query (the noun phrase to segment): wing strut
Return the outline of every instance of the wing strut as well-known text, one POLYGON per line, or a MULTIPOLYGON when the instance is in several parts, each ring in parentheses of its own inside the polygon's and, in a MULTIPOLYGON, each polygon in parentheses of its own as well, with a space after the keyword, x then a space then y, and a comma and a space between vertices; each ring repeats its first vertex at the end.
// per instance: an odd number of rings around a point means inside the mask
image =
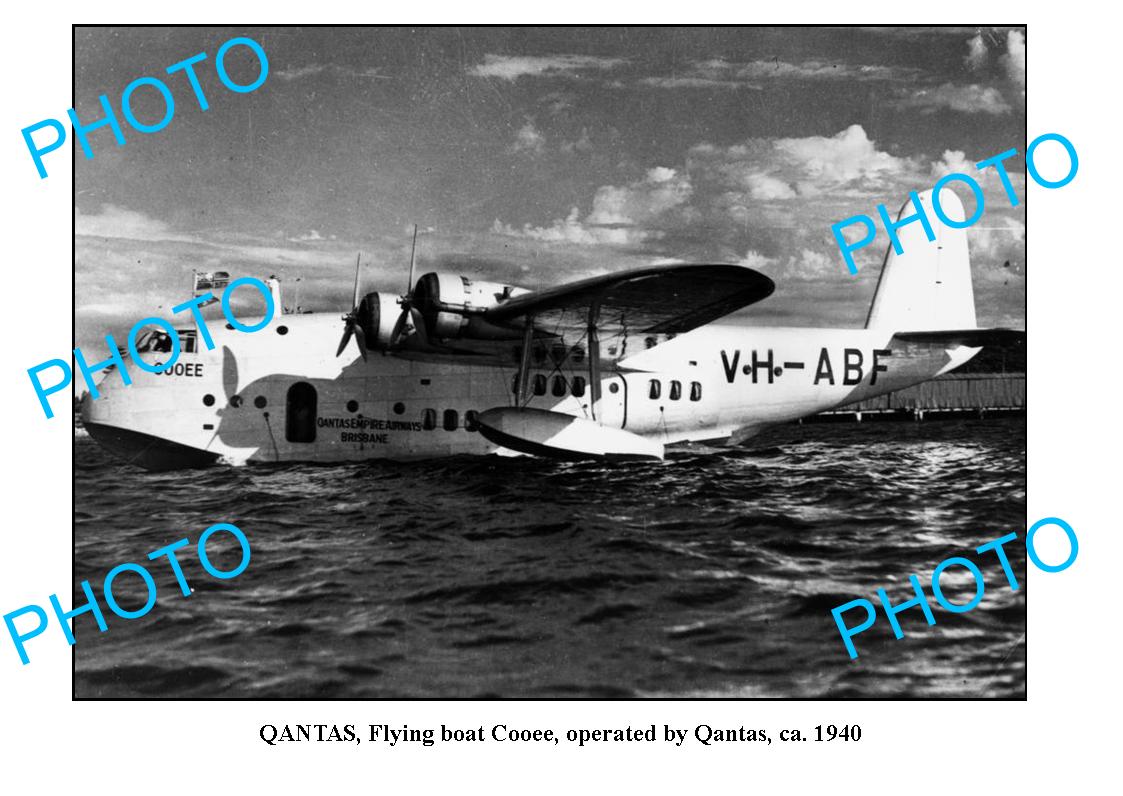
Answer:
POLYGON ((602 299, 598 296, 590 303, 587 328, 588 346, 587 354, 589 366, 590 412, 593 419, 597 421, 597 404, 600 398, 600 345, 597 327, 602 299))
POLYGON ((526 316, 519 376, 517 400, 516 406, 525 406, 528 402, 528 390, 531 353, 533 342, 534 329, 533 316, 526 316))

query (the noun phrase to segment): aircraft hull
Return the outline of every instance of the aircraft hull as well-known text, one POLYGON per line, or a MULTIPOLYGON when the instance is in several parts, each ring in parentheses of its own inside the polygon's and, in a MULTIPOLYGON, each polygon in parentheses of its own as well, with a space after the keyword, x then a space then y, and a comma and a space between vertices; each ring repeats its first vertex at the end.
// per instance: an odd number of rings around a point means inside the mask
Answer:
MULTIPOLYGON (((338 358, 334 357, 341 326, 338 315, 291 315, 277 317, 267 329, 251 334, 213 328, 215 349, 183 353, 181 367, 167 374, 150 374, 130 366, 132 383, 126 386, 116 371, 103 375, 97 400, 85 399, 80 415, 94 439, 125 460, 150 469, 253 462, 403 460, 513 452, 481 434, 475 420, 486 410, 516 406, 517 363, 506 366, 409 360, 374 352, 363 361, 353 344, 338 358)), ((872 330, 757 328, 710 325, 602 366, 596 423, 659 447, 685 442, 735 438, 738 442, 754 431, 924 381, 968 359, 978 349, 894 340, 891 333, 872 330)), ((593 421, 587 366, 579 363, 543 361, 532 364, 525 407, 593 421)), ((582 454, 582 445, 573 444, 569 453, 582 454)))

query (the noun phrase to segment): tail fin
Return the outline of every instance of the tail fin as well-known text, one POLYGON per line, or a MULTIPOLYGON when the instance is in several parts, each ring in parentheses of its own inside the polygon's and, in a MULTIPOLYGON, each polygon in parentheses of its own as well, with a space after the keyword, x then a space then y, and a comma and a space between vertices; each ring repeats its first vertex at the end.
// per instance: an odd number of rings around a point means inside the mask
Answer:
MULTIPOLYGON (((972 282, 965 229, 954 229, 941 224, 932 209, 932 191, 919 193, 921 208, 931 223, 937 239, 929 242, 920 223, 914 222, 900 229, 899 238, 904 253, 898 255, 889 245, 865 327, 899 331, 965 330, 977 328, 972 282)), ((963 205, 951 190, 943 190, 940 196, 941 209, 949 220, 964 221, 963 205)), ((917 211, 910 199, 898 213, 898 220, 917 211)))

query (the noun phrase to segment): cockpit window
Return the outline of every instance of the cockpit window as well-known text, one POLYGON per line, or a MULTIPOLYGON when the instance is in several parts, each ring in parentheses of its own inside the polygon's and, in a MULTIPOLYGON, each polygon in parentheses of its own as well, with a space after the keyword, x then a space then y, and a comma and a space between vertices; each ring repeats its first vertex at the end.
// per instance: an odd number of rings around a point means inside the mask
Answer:
POLYGON ((138 353, 153 352, 165 353, 173 351, 173 344, 171 336, 165 332, 158 330, 149 330, 142 333, 136 343, 136 349, 138 353))

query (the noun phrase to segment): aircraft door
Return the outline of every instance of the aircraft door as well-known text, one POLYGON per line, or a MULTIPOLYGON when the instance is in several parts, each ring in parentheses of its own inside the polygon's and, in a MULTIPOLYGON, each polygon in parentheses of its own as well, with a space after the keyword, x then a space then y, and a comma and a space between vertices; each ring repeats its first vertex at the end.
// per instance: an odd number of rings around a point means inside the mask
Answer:
POLYGON ((602 388, 600 399, 597 406, 597 418, 603 425, 618 428, 626 428, 627 418, 627 407, 629 387, 624 377, 617 373, 603 375, 601 381, 602 388))
POLYGON ((307 382, 296 382, 288 389, 286 397, 286 438, 289 442, 308 443, 314 442, 316 438, 317 392, 314 386, 307 382))

